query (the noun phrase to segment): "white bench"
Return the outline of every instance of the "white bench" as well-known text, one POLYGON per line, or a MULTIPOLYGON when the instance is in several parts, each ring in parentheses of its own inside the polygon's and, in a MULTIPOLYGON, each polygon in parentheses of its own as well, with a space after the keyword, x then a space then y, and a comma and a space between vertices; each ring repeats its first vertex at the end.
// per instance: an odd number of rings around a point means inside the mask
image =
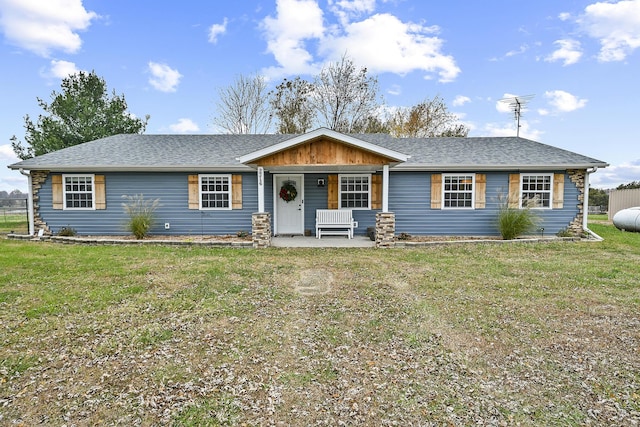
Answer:
POLYGON ((316 212, 316 236, 319 240, 322 235, 346 235, 349 239, 353 238, 354 232, 354 228, 357 228, 358 224, 353 218, 352 211, 350 210, 324 209, 318 209, 316 212))

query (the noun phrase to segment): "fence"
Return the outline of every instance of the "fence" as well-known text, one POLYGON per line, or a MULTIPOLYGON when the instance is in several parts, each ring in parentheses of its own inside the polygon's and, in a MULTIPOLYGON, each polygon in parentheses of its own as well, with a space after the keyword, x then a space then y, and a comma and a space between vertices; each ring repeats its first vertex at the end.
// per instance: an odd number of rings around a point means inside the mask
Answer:
POLYGON ((24 234, 28 233, 28 212, 27 199, 9 198, 0 198, 0 234, 4 234, 12 232, 24 234))
POLYGON ((619 211, 631 207, 640 206, 640 189, 625 189, 621 190, 613 190, 609 195, 609 203, 608 216, 609 220, 612 220, 614 215, 619 211))

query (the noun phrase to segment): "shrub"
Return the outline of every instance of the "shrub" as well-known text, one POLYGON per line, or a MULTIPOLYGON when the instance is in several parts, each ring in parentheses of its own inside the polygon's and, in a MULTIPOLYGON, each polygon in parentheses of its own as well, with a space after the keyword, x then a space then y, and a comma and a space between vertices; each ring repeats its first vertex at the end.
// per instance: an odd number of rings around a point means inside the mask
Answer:
POLYGON ((516 208, 510 207, 508 202, 503 202, 500 206, 497 219, 497 227, 499 232, 504 240, 512 240, 534 229, 540 221, 540 220, 536 213, 531 209, 529 204, 523 208, 516 208))
POLYGON ((67 227, 62 227, 57 233, 58 236, 64 236, 69 237, 76 236, 77 234, 76 230, 73 228, 69 226, 65 226, 67 227))
POLYGON ((573 237, 576 235, 572 231, 567 228, 564 228, 560 230, 556 233, 557 238, 558 237, 573 237))
POLYGON ((131 196, 125 195, 121 196, 128 201, 122 204, 124 211, 129 217, 126 226, 127 230, 131 232, 137 239, 142 239, 147 236, 153 224, 155 211, 159 205, 159 199, 152 200, 145 200, 143 194, 138 194, 131 196))

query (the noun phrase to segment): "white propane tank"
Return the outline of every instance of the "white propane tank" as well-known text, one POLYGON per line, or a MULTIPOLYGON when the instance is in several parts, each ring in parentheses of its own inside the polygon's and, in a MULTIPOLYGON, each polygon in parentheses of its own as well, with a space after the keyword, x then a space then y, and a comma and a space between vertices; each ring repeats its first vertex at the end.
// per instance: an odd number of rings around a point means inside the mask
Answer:
POLYGON ((626 231, 640 232, 640 207, 633 207, 618 211, 613 218, 613 223, 615 227, 621 230, 626 231))

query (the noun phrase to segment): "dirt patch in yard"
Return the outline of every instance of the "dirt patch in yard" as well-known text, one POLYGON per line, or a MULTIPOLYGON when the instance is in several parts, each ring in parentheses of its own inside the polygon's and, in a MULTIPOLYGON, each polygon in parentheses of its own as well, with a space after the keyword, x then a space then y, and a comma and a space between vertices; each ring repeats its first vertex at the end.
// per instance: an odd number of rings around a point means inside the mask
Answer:
POLYGON ((329 292, 334 281, 333 275, 330 271, 315 269, 311 269, 307 270, 304 270, 299 273, 300 276, 294 286, 294 290, 301 295, 312 295, 325 294, 329 292))

